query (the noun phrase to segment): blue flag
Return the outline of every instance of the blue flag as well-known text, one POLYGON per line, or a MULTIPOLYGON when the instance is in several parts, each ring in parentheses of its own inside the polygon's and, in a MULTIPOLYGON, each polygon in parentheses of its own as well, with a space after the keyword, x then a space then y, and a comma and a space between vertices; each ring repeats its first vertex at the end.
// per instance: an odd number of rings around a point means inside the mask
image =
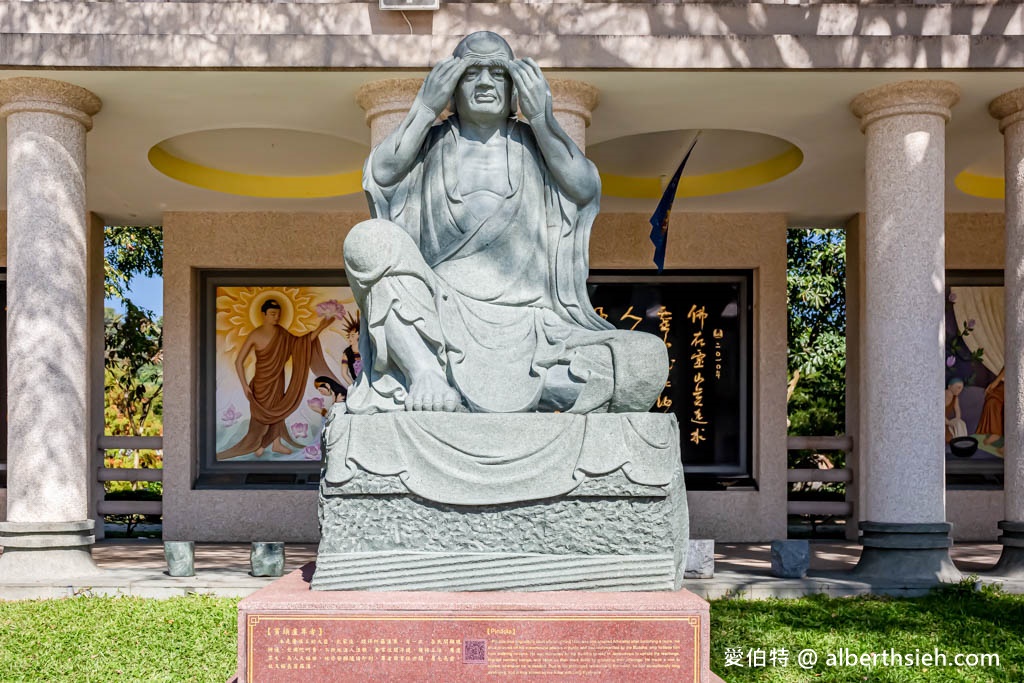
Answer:
POLYGON ((678 184, 685 166, 696 143, 700 133, 698 131, 682 161, 669 182, 657 207, 650 220, 652 227, 650 238, 655 247, 653 262, 657 265, 659 274, 663 271, 664 267, 669 219, 678 184))

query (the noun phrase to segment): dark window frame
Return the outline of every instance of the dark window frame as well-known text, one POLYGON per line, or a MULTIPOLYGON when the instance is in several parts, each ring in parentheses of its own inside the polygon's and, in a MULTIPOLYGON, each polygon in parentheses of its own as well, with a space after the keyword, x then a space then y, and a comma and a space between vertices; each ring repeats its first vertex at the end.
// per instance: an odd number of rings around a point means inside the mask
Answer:
POLYGON ((216 291, 218 287, 273 286, 349 286, 342 270, 284 269, 250 269, 238 270, 206 269, 198 271, 198 358, 196 383, 198 394, 196 418, 197 432, 197 468, 194 489, 312 489, 318 487, 322 461, 220 462, 216 461, 216 291))
MULTIPOLYGON (((666 284, 721 283, 730 284, 739 283, 740 307, 739 325, 740 359, 741 365, 738 405, 739 450, 735 465, 731 467, 716 465, 684 465, 687 487, 692 490, 720 490, 733 487, 758 488, 754 473, 755 453, 754 449, 753 400, 754 336, 755 269, 694 269, 690 270, 667 270, 660 274, 649 270, 592 270, 587 284, 640 284, 649 285, 666 284)), ((682 446, 685 450, 686 441, 682 428, 689 422, 688 414, 676 412, 680 421, 682 446)))

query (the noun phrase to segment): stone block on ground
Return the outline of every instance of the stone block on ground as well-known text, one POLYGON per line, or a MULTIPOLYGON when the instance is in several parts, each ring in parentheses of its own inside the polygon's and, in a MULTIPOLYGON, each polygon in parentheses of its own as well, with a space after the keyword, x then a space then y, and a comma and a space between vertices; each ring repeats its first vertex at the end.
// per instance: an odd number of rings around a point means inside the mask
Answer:
POLYGON ((168 568, 168 574, 173 577, 189 577, 194 575, 194 541, 164 541, 164 548, 165 556, 168 568))
POLYGON ((250 559, 252 575, 256 577, 282 577, 285 564, 285 544, 281 542, 254 542, 251 544, 250 559))
POLYGON ((714 539, 690 539, 684 575, 684 579, 710 579, 714 577, 715 560, 714 539))
POLYGON ((771 572, 773 576, 784 578, 803 578, 806 574, 809 567, 810 557, 809 542, 805 540, 776 540, 771 542, 771 572))

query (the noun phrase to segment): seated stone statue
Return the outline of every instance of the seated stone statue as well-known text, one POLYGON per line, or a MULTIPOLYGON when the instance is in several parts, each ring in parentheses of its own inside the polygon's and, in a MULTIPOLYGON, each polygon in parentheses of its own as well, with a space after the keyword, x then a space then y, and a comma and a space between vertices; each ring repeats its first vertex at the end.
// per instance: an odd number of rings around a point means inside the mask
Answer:
POLYGON ((363 371, 347 397, 348 412, 360 414, 388 411, 553 412, 636 412, 648 410, 663 388, 668 372, 667 352, 660 338, 645 333, 617 330, 593 311, 586 287, 589 235, 599 205, 600 179, 596 169, 553 119, 550 89, 538 66, 530 59, 516 60, 509 45, 497 33, 471 33, 429 73, 404 123, 371 152, 363 175, 374 218, 355 226, 343 244, 347 277, 362 313, 360 343, 363 371), (435 121, 450 102, 454 114, 441 123, 435 121), (527 121, 516 119, 517 106, 527 121))

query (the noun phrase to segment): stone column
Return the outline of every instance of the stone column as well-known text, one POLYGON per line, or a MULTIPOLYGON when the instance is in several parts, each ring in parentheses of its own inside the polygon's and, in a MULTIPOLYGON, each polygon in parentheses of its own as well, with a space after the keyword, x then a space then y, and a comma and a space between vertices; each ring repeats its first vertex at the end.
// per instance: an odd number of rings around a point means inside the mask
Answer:
POLYGON ((1005 299, 1006 321, 1005 336, 1004 477, 1004 519, 997 524, 1003 533, 1000 539, 1004 547, 994 573, 1016 578, 1024 578, 1024 87, 1006 93, 992 101, 989 108, 991 115, 999 121, 999 129, 1004 134, 1005 184, 1005 299))
POLYGON ((854 572, 865 578, 956 582, 961 577, 949 557, 950 526, 945 520, 944 421, 944 250, 945 126, 960 95, 956 85, 942 81, 909 81, 886 85, 860 94, 850 104, 867 138, 863 324, 861 357, 860 416, 865 437, 858 445, 864 488, 861 558, 854 572))
MULTIPOLYGON (((375 146, 400 125, 411 107, 415 97, 423 83, 423 79, 388 79, 368 83, 360 87, 356 94, 357 103, 365 112, 365 120, 371 131, 371 147, 375 146)), ((590 85, 579 81, 560 79, 549 79, 553 99, 552 108, 556 120, 574 142, 585 152, 586 146, 585 131, 591 120, 591 114, 598 102, 598 90, 590 85)), ((440 118, 448 116, 446 110, 440 118)))
POLYGON ((0 117, 7 119, 8 347, 8 481, 7 521, 0 525, 0 581, 84 575, 98 571, 91 557, 94 523, 89 514, 90 481, 96 476, 89 465, 95 444, 90 443, 90 399, 89 326, 87 296, 89 240, 85 190, 86 133, 102 103, 93 93, 68 83, 38 78, 0 79, 0 117))
POLYGON ((590 125, 592 113, 599 101, 599 91, 593 86, 580 81, 561 79, 549 79, 549 84, 552 95, 552 107, 555 118, 563 129, 582 151, 586 152, 586 128, 590 125))
POLYGON ((407 115, 418 92, 423 83, 423 79, 386 79, 365 84, 358 89, 356 95, 357 104, 365 111, 365 120, 371 131, 371 148, 376 147, 384 138, 398 127, 407 115))

